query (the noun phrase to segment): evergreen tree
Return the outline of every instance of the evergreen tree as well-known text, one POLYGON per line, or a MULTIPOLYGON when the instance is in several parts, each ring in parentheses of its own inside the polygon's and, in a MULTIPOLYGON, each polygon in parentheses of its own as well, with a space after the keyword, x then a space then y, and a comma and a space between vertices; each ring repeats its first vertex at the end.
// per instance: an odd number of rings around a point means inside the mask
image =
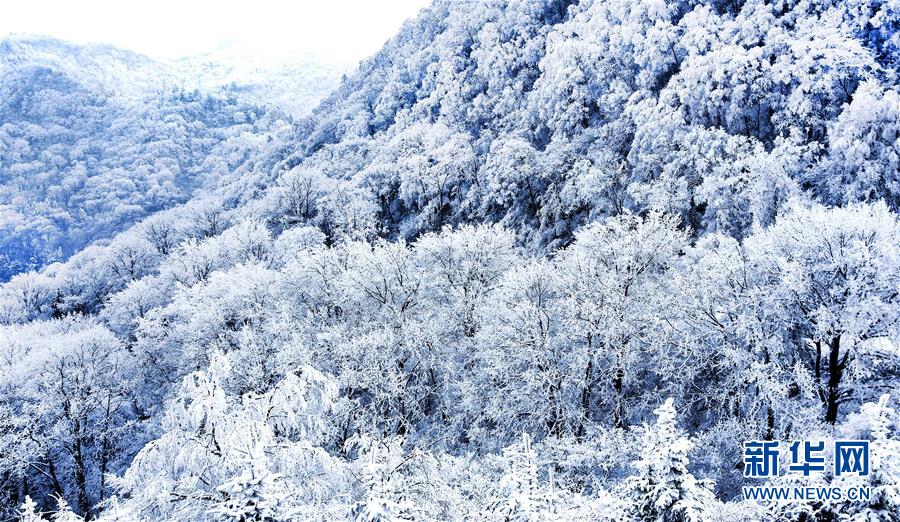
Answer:
POLYGON ((30 496, 26 496, 24 501, 20 507, 18 513, 19 519, 18 517, 19 522, 44 522, 44 517, 43 519, 42 514, 38 509, 37 504, 32 500, 30 496))
POLYGON ((51 522, 83 522, 84 519, 80 516, 73 512, 71 508, 63 497, 57 497, 57 510, 50 518, 51 522))
POLYGON ((210 511, 230 520, 241 522, 258 522, 278 520, 278 515, 281 509, 277 481, 279 476, 257 466, 250 465, 233 478, 216 488, 223 496, 223 500, 210 511))
POLYGON ((692 444, 676 427, 676 412, 671 397, 653 412, 658 417, 655 426, 646 427, 641 446, 641 457, 634 465, 637 469, 637 474, 627 479, 624 487, 625 493, 631 502, 628 512, 630 521, 686 522, 703 522, 714 500, 712 492, 688 471, 688 453, 692 444))
POLYGON ((500 489, 498 497, 490 507, 490 518, 510 522, 533 522, 556 519, 561 503, 560 497, 554 490, 552 471, 548 485, 542 484, 539 477, 537 455, 532 446, 532 439, 527 433, 523 433, 521 443, 506 448, 503 453, 507 468, 499 483, 500 489))

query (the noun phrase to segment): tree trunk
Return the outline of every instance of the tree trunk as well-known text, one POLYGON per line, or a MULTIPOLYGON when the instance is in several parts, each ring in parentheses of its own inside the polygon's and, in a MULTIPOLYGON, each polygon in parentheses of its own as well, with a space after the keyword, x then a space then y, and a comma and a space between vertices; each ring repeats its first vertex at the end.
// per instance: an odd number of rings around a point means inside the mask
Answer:
POLYGON ((48 451, 46 457, 48 470, 51 480, 55 494, 59 497, 64 498, 64 492, 56 470, 56 467, 48 451))
POLYGON ((841 398, 841 392, 840 387, 842 376, 848 360, 849 352, 845 352, 841 357, 840 348, 840 336, 836 336, 831 340, 828 362, 829 376, 826 393, 826 410, 825 421, 831 424, 835 424, 838 416, 838 409, 841 398))
POLYGON ((106 475, 110 458, 112 453, 110 434, 109 434, 111 418, 111 404, 112 398, 107 396, 106 401, 104 422, 99 459, 100 469, 100 477, 98 502, 102 502, 105 498, 106 475))
POLYGON ((592 337, 589 335, 587 339, 588 351, 588 359, 585 372, 584 381, 581 397, 582 419, 576 432, 576 437, 580 439, 586 433, 586 424, 590 419, 590 409, 592 396, 593 378, 593 365, 592 342, 592 337))
POLYGON ((558 394, 560 387, 556 382, 551 382, 548 391, 548 401, 550 404, 550 413, 546 423, 549 435, 557 437, 561 435, 562 429, 562 411, 559 405, 558 394))
POLYGON ((619 366, 616 370, 615 376, 613 380, 613 384, 615 393, 614 416, 614 427, 620 429, 626 428, 624 416, 625 417, 623 393, 624 370, 619 366))
MULTIPOLYGON (((775 424, 774 413, 771 407, 770 403, 766 408, 766 421, 767 429, 765 439, 766 440, 770 441, 774 439, 774 431, 775 424)), ((767 347, 764 351, 764 363, 767 368, 770 364, 770 355, 767 347)))
POLYGON ((821 366, 822 354, 822 344, 820 340, 815 341, 816 351, 815 376, 817 389, 820 400, 824 403, 826 398, 824 390, 822 386, 822 370, 821 366))
POLYGON ((91 519, 90 504, 87 493, 86 474, 86 467, 82 447, 80 430, 76 428, 76 435, 73 450, 73 458, 75 466, 74 472, 77 491, 77 502, 78 508, 86 521, 91 519))

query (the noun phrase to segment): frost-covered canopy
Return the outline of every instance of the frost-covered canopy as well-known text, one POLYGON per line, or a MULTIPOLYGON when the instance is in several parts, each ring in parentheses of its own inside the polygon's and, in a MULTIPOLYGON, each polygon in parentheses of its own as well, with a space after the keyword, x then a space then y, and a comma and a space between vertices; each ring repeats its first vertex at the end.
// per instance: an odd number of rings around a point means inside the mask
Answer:
MULTIPOLYGON (((127 189, 102 201, 141 207, 99 241, 38 272, 21 272, 0 288, 0 495, 3 516, 161 520, 865 520, 892 520, 900 514, 897 391, 900 363, 900 11, 894 1, 726 1, 625 0, 445 2, 426 8, 303 121, 279 123, 243 109, 240 101, 190 94, 159 95, 143 106, 159 117, 121 107, 127 126, 95 129, 59 123, 84 115, 113 102, 42 68, 19 64, 15 70, 57 79, 34 92, 65 97, 67 114, 33 97, 4 98, 15 118, 0 127, 0 137, 78 135, 43 147, 11 137, 23 182, 3 185, 1 194, 40 194, 41 213, 61 200, 94 194, 68 182, 79 158, 102 158, 144 181, 158 179, 163 168, 136 169, 131 146, 151 161, 199 161, 209 175, 204 190, 158 191, 169 202, 147 207, 152 191, 127 189), (869 439, 877 472, 857 483, 822 474, 816 485, 869 485, 871 501, 767 505, 741 501, 743 441, 869 439), (128 151, 96 152, 79 140, 99 136, 128 151), (208 126, 175 117, 193 108, 210 117, 208 126), (176 148, 158 150, 137 128, 176 148)), ((36 221, 1 220, 18 242, 36 221)), ((27 197, 0 199, 0 211, 25 216, 16 202, 37 203, 27 197)), ((121 183, 128 175, 96 170, 85 179, 121 183)), ((101 204, 94 219, 81 219, 87 228, 110 216, 101 204)), ((38 85, 3 76, 0 86, 38 85)))

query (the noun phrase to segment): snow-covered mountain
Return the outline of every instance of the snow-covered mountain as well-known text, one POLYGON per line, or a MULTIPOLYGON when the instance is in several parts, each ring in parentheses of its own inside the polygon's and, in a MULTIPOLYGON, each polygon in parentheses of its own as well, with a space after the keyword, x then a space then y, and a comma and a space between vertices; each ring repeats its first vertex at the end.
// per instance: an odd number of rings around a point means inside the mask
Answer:
POLYGON ((79 83, 105 92, 133 96, 141 96, 171 89, 177 86, 171 67, 140 54, 103 44, 74 44, 44 36, 12 35, 0 40, 0 71, 5 76, 21 68, 40 67, 50 69, 79 83))
MULTIPOLYGON (((217 165, 215 184, 42 271, 19 274, 0 288, 0 490, 8 514, 51 510, 111 520, 892 520, 898 517, 900 361, 900 97, 898 87, 900 13, 890 1, 624 0, 465 2, 438 0, 349 76, 305 118, 228 138, 234 159, 217 165), (824 474, 746 479, 742 461, 744 441, 776 440, 786 460, 791 440, 831 445, 837 439, 867 440, 876 455, 870 474, 850 479, 824 474), (871 487, 871 499, 761 503, 739 497, 746 484, 871 487)), ((214 68, 199 79, 214 84, 233 73, 214 68)), ((277 80, 250 93, 283 92, 277 80)), ((34 133, 57 128, 40 120, 34 133)))
POLYGON ((103 45, 75 45, 47 38, 12 37, 0 42, 0 232, 0 281, 17 273, 68 258, 95 240, 106 239, 151 213, 187 201, 199 190, 217 186, 248 155, 247 148, 285 122, 288 110, 296 114, 313 105, 341 79, 338 71, 308 63, 281 70, 266 83, 245 71, 236 71, 231 64, 208 61, 159 62, 137 54, 103 45), (300 93, 294 100, 283 93, 294 89, 300 93))
POLYGON ((304 116, 313 110, 322 99, 337 88, 343 76, 353 71, 356 63, 341 63, 314 56, 270 56, 260 52, 249 51, 237 42, 222 45, 210 52, 177 60, 173 64, 187 86, 194 86, 205 92, 221 90, 252 101, 272 105, 297 118, 304 116))

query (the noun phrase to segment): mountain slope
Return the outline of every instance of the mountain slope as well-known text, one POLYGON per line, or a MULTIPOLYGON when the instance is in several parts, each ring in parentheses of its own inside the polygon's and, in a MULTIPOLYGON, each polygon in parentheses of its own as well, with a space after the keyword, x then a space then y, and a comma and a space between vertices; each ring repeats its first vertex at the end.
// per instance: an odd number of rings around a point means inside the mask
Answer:
MULTIPOLYGON (((52 510, 61 496, 78 512, 113 519, 436 519, 696 520, 892 518, 900 509, 892 488, 900 455, 895 392, 900 364, 900 220, 897 215, 900 138, 896 30, 900 16, 891 3, 635 0, 457 2, 435 1, 306 118, 255 139, 214 188, 151 217, 40 272, 20 274, 0 289, 0 366, 0 456, 0 476, 5 503, 52 510), (745 440, 832 440, 839 437, 871 441, 884 465, 860 482, 880 492, 873 501, 766 505, 738 499, 745 479, 740 463, 745 440)), ((835 487, 843 483, 825 474, 814 479, 835 487)), ((781 485, 790 475, 758 483, 781 485)))
POLYGON ((507 224, 539 244, 565 243, 579 222, 630 208, 675 211, 698 232, 719 230, 739 237, 752 223, 767 224, 795 186, 825 204, 886 199, 894 209, 898 206, 897 49, 892 43, 897 14, 885 3, 788 2, 782 8, 753 2, 731 4, 675 2, 578 2, 567 10, 565 1, 525 5, 481 4, 468 10, 439 2, 408 27, 318 108, 293 160, 332 175, 355 178, 354 185, 366 187, 380 203, 380 225, 407 238, 450 222, 491 220, 507 224), (426 144, 458 142, 448 154, 469 164, 434 164, 426 144), (422 151, 421 164, 399 166, 395 159, 409 150, 422 151))
POLYGON ((135 96, 150 94, 171 89, 177 85, 173 80, 172 70, 164 64, 137 53, 102 44, 73 44, 48 37, 20 35, 12 35, 0 41, 0 70, 13 71, 21 67, 42 67, 56 71, 79 83, 104 92, 135 96))
MULTIPOLYGON (((206 82, 202 92, 190 87, 188 72, 180 65, 161 63, 136 54, 106 46, 79 46, 44 38, 15 37, 0 43, 0 233, 0 281, 17 273, 66 259, 93 241, 108 238, 142 218, 191 198, 199 190, 213 188, 246 158, 247 147, 279 125, 280 111, 263 105, 242 85, 229 81, 231 92, 223 88, 226 83, 206 82)), ((295 68, 281 78, 282 85, 303 71, 295 68)), ((314 102, 312 93, 303 102, 314 102)))

